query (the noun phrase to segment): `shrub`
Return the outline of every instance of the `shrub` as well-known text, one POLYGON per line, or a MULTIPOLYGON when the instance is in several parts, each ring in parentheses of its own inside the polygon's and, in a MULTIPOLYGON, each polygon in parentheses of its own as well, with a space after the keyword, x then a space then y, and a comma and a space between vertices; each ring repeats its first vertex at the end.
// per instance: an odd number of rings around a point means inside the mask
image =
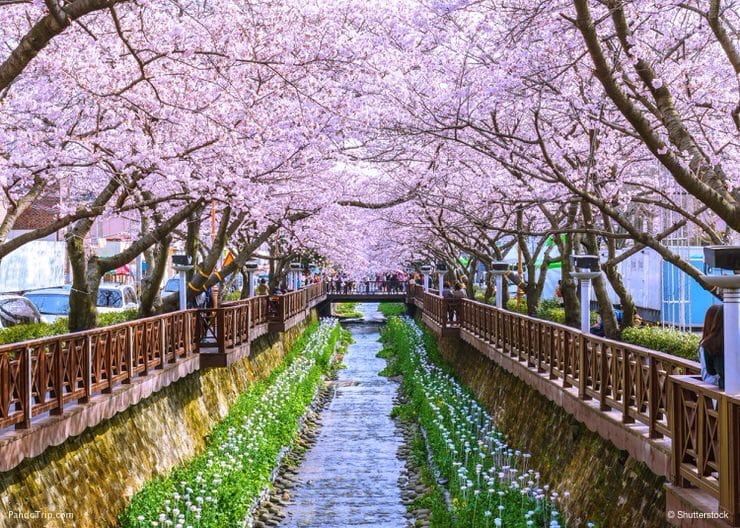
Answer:
MULTIPOLYGON (((53 323, 34 323, 18 325, 0 330, 0 345, 37 339, 52 336, 64 334, 69 332, 67 318, 59 318, 53 323)), ((137 310, 133 309, 120 312, 104 313, 98 314, 97 321, 97 327, 103 327, 121 323, 136 319, 138 315, 137 310)))
POLYGON ((241 291, 233 291, 225 294, 223 299, 225 303, 226 302, 236 301, 241 299, 241 291))
POLYGON ((624 329, 622 333, 622 340, 626 342, 696 361, 698 361, 698 348, 700 339, 699 335, 686 332, 682 332, 672 329, 653 326, 642 326, 640 327, 629 327, 624 329))
POLYGON ((566 323, 565 322, 565 309, 559 306, 555 307, 545 307, 539 306, 537 313, 537 317, 554 322, 562 324, 566 323))
POLYGON ((383 302, 379 304, 378 310, 386 317, 405 315, 406 311, 406 306, 402 303, 397 303, 383 302))
POLYGON ((34 323, 17 325, 1 330, 0 331, 0 344, 6 344, 36 339, 56 335, 68 333, 67 318, 62 318, 51 324, 45 323, 34 323))
POLYGON ((97 326, 100 327, 109 326, 133 320, 137 318, 139 312, 135 309, 130 309, 122 312, 117 312, 99 313, 97 319, 97 326))
POLYGON ((523 298, 520 304, 518 304, 516 298, 511 298, 507 301, 506 306, 507 310, 515 312, 524 314, 526 315, 528 310, 527 303, 526 299, 523 298))

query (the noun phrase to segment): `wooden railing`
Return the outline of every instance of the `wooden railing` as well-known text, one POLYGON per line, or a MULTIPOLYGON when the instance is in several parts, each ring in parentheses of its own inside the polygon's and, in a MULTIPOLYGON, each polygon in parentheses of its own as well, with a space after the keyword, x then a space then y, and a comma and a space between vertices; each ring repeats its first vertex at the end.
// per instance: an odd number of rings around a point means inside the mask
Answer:
POLYGON ((130 383, 136 375, 147 375, 151 371, 190 356, 197 351, 194 310, 187 310, 92 330, 0 346, 0 429, 13 425, 17 428, 28 428, 33 417, 48 412, 53 415, 60 415, 69 402, 87 402, 93 395, 111 392, 115 385, 130 383))
POLYGON ((707 492, 718 500, 720 513, 725 514, 730 525, 735 526, 740 525, 740 399, 717 391, 716 387, 703 383, 697 376, 669 376, 667 387, 672 407, 669 420, 673 445, 672 483, 680 487, 696 486, 707 492))
POLYGON ((29 427, 33 417, 46 413, 59 416, 70 402, 84 403, 97 394, 110 393, 116 385, 130 383, 137 376, 143 376, 201 351, 201 347, 214 346, 220 354, 247 343, 255 336, 254 330, 260 326, 266 332, 268 322, 279 320, 283 322, 320 302, 324 294, 322 285, 318 283, 288 294, 270 297, 263 296, 227 303, 216 309, 185 310, 78 333, 67 334, 0 346, 0 430, 12 426, 20 429, 29 427))
POLYGON ((462 300, 442 298, 418 285, 411 285, 406 300, 421 307, 425 316, 440 329, 459 327, 502 354, 513 358, 557 383, 564 389, 575 389, 580 399, 597 401, 602 411, 618 411, 624 424, 637 422, 645 425, 650 439, 664 438, 671 441, 674 484, 684 487, 691 485, 701 488, 718 500, 721 511, 727 514, 734 525, 740 525, 740 399, 727 396, 716 387, 696 381, 701 368, 697 362, 630 344, 598 337, 567 326, 505 310, 467 299, 462 300))

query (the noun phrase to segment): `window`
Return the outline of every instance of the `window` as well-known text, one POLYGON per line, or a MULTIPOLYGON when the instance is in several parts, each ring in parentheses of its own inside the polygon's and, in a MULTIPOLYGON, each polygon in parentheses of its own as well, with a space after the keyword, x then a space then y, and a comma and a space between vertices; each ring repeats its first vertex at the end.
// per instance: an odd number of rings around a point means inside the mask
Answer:
POLYGON ((176 278, 170 278, 167 282, 164 289, 164 292, 170 293, 179 291, 179 278, 175 277, 176 278))
POLYGON ((123 307, 123 299, 122 295, 120 291, 115 289, 104 289, 100 288, 98 292, 97 305, 99 307, 115 308, 119 308, 123 307))
POLYGON ((55 315, 67 315, 69 312, 69 296, 66 294, 36 294, 30 293, 25 295, 38 309, 42 314, 55 315))

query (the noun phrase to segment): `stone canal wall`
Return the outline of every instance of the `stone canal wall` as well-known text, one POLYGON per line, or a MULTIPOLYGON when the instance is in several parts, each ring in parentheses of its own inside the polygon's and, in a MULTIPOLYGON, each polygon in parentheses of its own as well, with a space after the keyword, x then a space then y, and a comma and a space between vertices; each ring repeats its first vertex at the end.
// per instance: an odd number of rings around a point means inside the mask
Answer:
POLYGON ((286 354, 305 326, 307 322, 297 325, 282 334, 268 334, 252 342, 250 355, 228 367, 197 371, 173 383, 139 403, 34 458, 26 460, 11 471, 0 473, 0 528, 55 527, 98 528, 117 525, 117 515, 126 507, 130 498, 146 481, 166 473, 175 466, 188 460, 203 450, 207 436, 215 425, 225 416, 238 395, 256 381, 266 378, 283 360, 286 354), (15 512, 32 517, 23 521, 15 512), (68 518, 49 518, 58 514, 68 518))
POLYGON ((594 521, 599 528, 611 528, 666 527, 664 478, 656 476, 645 464, 637 461, 594 432, 521 380, 506 371, 467 343, 456 337, 444 337, 439 340, 440 353, 452 366, 460 378, 477 396, 479 400, 492 414, 499 429, 505 434, 510 446, 532 454, 530 467, 541 472, 543 482, 551 484, 562 496, 567 490, 571 495, 564 508, 575 521, 574 526, 586 526, 587 521, 594 521))

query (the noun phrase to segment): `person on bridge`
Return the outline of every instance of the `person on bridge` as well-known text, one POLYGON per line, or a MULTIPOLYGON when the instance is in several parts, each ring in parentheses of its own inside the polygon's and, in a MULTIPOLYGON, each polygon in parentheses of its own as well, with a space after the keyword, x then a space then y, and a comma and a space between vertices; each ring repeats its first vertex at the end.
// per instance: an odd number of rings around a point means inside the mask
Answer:
POLYGON ((718 385, 720 389, 724 389, 724 346, 723 323, 723 304, 715 304, 710 306, 706 313, 703 327, 702 336, 698 352, 701 366, 701 376, 703 381, 711 384, 718 385))
POLYGON ((255 294, 258 296, 267 295, 269 292, 269 287, 266 282, 266 281, 263 277, 259 282, 258 286, 255 290, 255 294))
POLYGON ((451 297, 456 298, 467 298, 467 295, 466 291, 462 282, 456 282, 453 289, 451 293, 451 297))

